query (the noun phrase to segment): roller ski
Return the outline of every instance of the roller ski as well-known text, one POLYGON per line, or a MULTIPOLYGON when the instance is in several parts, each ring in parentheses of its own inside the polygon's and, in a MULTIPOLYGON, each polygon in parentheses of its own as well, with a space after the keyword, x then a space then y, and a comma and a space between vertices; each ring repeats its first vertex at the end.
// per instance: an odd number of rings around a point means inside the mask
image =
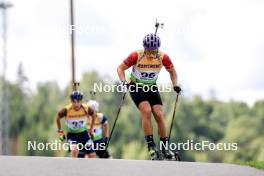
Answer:
POLYGON ((152 160, 168 161, 181 161, 180 157, 178 153, 179 152, 171 152, 173 151, 166 152, 151 150, 149 150, 149 159, 152 160))
POLYGON ((148 150, 149 159, 152 160, 160 160, 161 159, 160 154, 160 152, 154 147, 149 147, 148 150))
POLYGON ((164 150, 160 151, 155 148, 157 147, 151 146, 153 147, 148 147, 148 151, 149 159, 152 160, 158 160, 175 161, 181 161, 180 157, 178 152, 173 152, 169 150, 164 150))
POLYGON ((160 158, 159 160, 174 161, 181 161, 180 157, 178 152, 173 152, 169 150, 163 150, 165 151, 160 151, 160 158))

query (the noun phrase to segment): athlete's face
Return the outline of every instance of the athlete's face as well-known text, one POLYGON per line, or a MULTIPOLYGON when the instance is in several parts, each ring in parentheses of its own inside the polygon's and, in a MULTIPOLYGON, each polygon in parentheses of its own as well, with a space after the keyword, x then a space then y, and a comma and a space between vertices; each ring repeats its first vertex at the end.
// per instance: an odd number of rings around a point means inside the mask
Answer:
POLYGON ((72 100, 72 104, 74 109, 77 110, 79 110, 81 107, 81 101, 79 100, 72 100))
POLYGON ((145 50, 145 53, 148 58, 152 58, 150 59, 156 58, 156 56, 158 52, 158 50, 156 49, 154 50, 145 50))

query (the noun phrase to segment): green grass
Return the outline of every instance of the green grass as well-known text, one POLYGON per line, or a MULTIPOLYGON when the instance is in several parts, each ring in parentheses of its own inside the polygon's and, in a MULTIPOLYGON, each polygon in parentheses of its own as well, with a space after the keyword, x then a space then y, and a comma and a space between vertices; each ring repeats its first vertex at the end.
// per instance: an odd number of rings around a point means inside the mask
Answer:
POLYGON ((235 164, 244 165, 254 167, 259 169, 263 169, 264 171, 264 161, 249 161, 245 162, 239 161, 241 162, 235 162, 235 164))

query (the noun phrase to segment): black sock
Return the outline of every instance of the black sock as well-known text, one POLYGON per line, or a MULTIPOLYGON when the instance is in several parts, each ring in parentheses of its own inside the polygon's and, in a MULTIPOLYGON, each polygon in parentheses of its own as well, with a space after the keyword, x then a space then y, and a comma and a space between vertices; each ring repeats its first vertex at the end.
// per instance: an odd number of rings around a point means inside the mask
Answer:
POLYGON ((145 139, 148 145, 148 148, 153 147, 155 147, 155 143, 153 137, 153 135, 147 135, 146 134, 145 139))
POLYGON ((165 148, 167 145, 168 141, 168 137, 163 137, 165 138, 160 138, 160 147, 162 151, 166 150, 166 148, 165 148))

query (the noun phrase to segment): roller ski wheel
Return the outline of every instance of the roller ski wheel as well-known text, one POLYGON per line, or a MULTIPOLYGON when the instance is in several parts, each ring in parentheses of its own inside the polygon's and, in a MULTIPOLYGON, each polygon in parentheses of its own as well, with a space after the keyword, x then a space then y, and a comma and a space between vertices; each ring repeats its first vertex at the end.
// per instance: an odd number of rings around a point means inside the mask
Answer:
POLYGON ((174 152, 174 161, 181 161, 181 160, 180 156, 178 152, 174 152))

